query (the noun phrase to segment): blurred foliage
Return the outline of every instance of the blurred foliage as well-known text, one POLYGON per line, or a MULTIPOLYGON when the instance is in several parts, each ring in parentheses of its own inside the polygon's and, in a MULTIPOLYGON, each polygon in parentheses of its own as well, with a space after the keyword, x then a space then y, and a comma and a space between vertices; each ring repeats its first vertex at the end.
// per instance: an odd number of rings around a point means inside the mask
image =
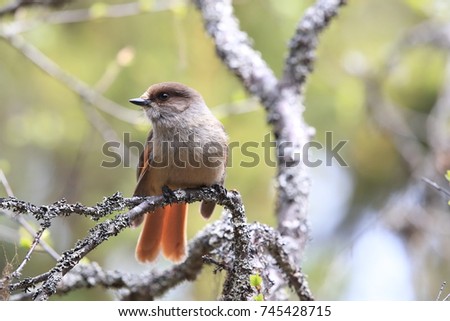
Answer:
MULTIPOLYGON (((326 131, 332 131, 334 141, 349 140, 342 153, 349 167, 340 169, 351 179, 350 195, 342 196, 340 183, 330 183, 331 193, 316 191, 327 203, 342 197, 349 198, 342 220, 346 229, 335 228, 324 239, 314 240, 305 262, 313 292, 319 291, 322 299, 338 299, 344 296, 346 282, 351 276, 340 271, 337 287, 324 293, 320 290, 334 272, 325 267, 340 267, 334 260, 351 236, 342 231, 352 230, 359 222, 366 210, 382 207, 387 198, 407 183, 409 174, 390 137, 379 130, 367 114, 364 83, 356 74, 361 70, 377 71, 383 68, 393 47, 409 28, 427 19, 450 20, 450 5, 448 0, 349 1, 339 16, 321 36, 314 73, 309 80, 305 97, 306 119, 317 131, 316 140, 324 142, 326 131)), ((200 15, 192 5, 181 1, 141 1, 142 13, 132 16, 112 19, 104 17, 108 5, 125 1, 94 1, 74 1, 60 10, 89 8, 93 20, 79 23, 53 24, 44 22, 49 9, 35 7, 20 11, 14 16, 0 19, 0 31, 12 23, 25 23, 30 20, 41 21, 22 35, 68 73, 94 87, 103 79, 106 88, 104 95, 126 108, 135 109, 127 100, 139 95, 151 84, 164 81, 176 81, 186 83, 201 92, 209 106, 219 115, 232 141, 243 143, 250 141, 262 142, 265 135, 270 132, 262 108, 236 113, 233 103, 244 109, 253 104, 247 97, 238 81, 222 64, 216 56, 212 42, 205 33, 200 15), (152 11, 160 3, 171 3, 170 10, 152 11)), ((93 204, 117 191, 131 196, 135 183, 135 164, 113 168, 102 167, 104 139, 89 120, 89 111, 96 108, 87 104, 61 83, 44 73, 2 39, 0 47, 0 165, 17 197, 38 204, 51 203, 63 197, 70 202, 93 204)), ((279 76, 282 72, 287 43, 299 18, 313 1, 282 0, 236 0, 234 6, 242 28, 254 39, 254 45, 279 76)), ((400 63, 384 82, 383 92, 407 111, 425 117, 433 105, 442 84, 445 56, 434 48, 417 48, 405 54, 400 63)), ((263 161, 251 168, 240 166, 240 162, 248 160, 237 147, 232 154, 233 161, 227 172, 226 187, 239 190, 243 197, 249 220, 274 224, 275 168, 267 166, 263 161)), ((138 271, 148 268, 134 261, 134 248, 138 232, 129 230, 112 239, 89 255, 90 260, 100 262, 105 268, 138 271)), ((80 218, 60 218, 45 238, 60 252, 66 250, 95 223, 80 218)), ((198 282, 181 286, 167 294, 166 299, 213 299, 217 297, 223 277, 206 268, 198 282)), ((0 215, 0 225, 13 232, 1 238, 0 268, 17 253, 22 258, 30 241, 19 227, 0 215)), ((133 141, 144 142, 149 126, 143 118, 136 124, 127 123, 101 112, 109 127, 121 137, 129 132, 133 141)), ((441 279, 448 275, 449 266, 438 263, 422 273, 437 275, 415 297, 422 299, 432 299, 441 279)), ((37 252, 24 271, 24 275, 40 273, 51 267, 53 262, 45 253, 37 252)), ((90 300, 111 298, 101 289, 77 291, 67 296, 54 298, 66 300, 90 300)), ((187 235, 192 236, 207 223, 198 214, 198 205, 192 205, 187 235)), ((424 123, 420 121, 411 122, 417 132, 424 132, 424 123)), ((264 149, 251 149, 263 159, 264 149)), ((321 225, 313 225, 314 234, 320 232, 321 225)), ((168 262, 161 260, 157 267, 168 267, 168 262)), ((1 6, 11 0, 0 0, 1 6)), ((218 208, 214 217, 221 215, 218 208)))

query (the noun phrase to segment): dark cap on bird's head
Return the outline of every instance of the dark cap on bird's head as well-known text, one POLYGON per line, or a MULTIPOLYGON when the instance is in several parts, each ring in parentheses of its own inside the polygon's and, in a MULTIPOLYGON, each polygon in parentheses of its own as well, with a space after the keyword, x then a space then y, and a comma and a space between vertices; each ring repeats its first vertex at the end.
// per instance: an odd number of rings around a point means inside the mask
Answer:
POLYGON ((185 108, 177 108, 179 109, 183 109, 187 108, 190 104, 186 104, 186 102, 195 101, 199 99, 203 101, 202 97, 198 92, 191 88, 183 84, 175 82, 164 82, 150 86, 147 90, 141 97, 137 98, 130 99, 129 102, 139 106, 146 107, 154 107, 155 104, 161 107, 168 105, 172 105, 180 107, 185 105, 185 108))

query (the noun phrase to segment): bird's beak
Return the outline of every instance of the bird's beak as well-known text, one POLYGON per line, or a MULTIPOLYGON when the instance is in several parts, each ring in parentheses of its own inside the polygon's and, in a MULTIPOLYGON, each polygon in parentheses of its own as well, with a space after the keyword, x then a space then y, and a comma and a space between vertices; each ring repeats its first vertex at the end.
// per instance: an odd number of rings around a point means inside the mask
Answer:
POLYGON ((134 99, 130 99, 129 102, 131 102, 133 104, 140 106, 148 106, 150 105, 150 101, 149 99, 137 98, 132 98, 134 99))

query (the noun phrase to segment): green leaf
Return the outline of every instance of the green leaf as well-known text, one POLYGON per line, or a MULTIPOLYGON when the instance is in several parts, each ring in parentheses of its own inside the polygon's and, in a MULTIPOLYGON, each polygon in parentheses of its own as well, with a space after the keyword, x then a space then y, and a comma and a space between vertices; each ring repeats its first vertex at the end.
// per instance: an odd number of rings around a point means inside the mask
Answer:
POLYGON ((445 177, 450 183, 450 170, 447 170, 445 177))
MULTIPOLYGON (((18 231, 19 235, 19 245, 22 247, 29 249, 31 246, 34 241, 34 238, 24 227, 20 227, 18 231)), ((49 231, 50 230, 45 230, 42 235, 41 234, 40 240, 44 241, 50 245, 51 246, 53 242, 52 243, 51 235, 49 231)), ((41 251, 42 249, 40 245, 38 244, 36 248, 36 250, 37 250, 41 251)))
POLYGON ((81 265, 82 264, 86 264, 86 265, 91 263, 92 262, 88 259, 90 258, 84 257, 80 260, 81 265))
POLYGON ((252 275, 250 275, 250 285, 253 287, 260 287, 262 283, 262 279, 260 275, 256 274, 252 275))
MULTIPOLYGON (((50 232, 49 230, 45 230, 42 235, 40 239, 43 241, 44 241, 50 245, 52 245, 53 244, 50 232)), ((34 241, 34 238, 33 239, 34 241)))
POLYGON ((264 297, 262 293, 259 294, 254 297, 255 302, 256 301, 264 301, 264 297))
POLYGON ((21 247, 28 248, 30 247, 34 239, 26 229, 22 227, 20 227, 19 230, 19 244, 21 247))

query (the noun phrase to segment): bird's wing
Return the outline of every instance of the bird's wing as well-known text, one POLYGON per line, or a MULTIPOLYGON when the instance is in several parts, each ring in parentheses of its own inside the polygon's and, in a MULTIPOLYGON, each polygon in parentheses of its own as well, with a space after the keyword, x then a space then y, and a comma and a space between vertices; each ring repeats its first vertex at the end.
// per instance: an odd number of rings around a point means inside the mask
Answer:
POLYGON ((152 151, 152 147, 150 143, 149 142, 151 141, 153 134, 153 130, 150 130, 144 149, 141 153, 140 155, 136 174, 137 174, 137 178, 138 184, 142 177, 146 172, 148 169, 149 164, 151 159, 152 151))
MULTIPOLYGON (((141 153, 139 158, 139 162, 137 168, 137 184, 134 193, 135 196, 149 196, 150 194, 148 180, 150 175, 149 166, 150 161, 152 157, 152 145, 150 142, 152 138, 153 132, 154 131, 150 131, 144 149, 141 153)), ((144 219, 143 215, 132 221, 132 226, 136 227, 140 225, 144 219)))

